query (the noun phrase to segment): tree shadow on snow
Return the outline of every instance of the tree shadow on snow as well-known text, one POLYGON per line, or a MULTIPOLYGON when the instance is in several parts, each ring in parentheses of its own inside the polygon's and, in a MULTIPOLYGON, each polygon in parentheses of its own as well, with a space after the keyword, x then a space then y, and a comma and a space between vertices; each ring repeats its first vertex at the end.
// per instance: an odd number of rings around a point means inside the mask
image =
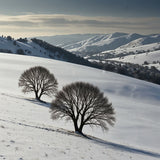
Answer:
MULTIPOLYGON (((20 123, 7 120, 0 119, 0 121, 4 121, 6 122, 15 124, 24 126, 29 127, 40 129, 42 129, 48 131, 54 132, 58 132, 62 134, 66 134, 74 136, 82 137, 92 141, 92 142, 96 143, 100 145, 108 146, 112 148, 117 150, 129 152, 133 153, 138 154, 149 156, 157 158, 160 158, 160 153, 158 153, 150 151, 139 149, 138 149, 131 147, 115 143, 106 141, 89 135, 84 135, 76 133, 73 131, 69 131, 61 128, 57 129, 50 128, 37 126, 34 126, 27 124, 20 123)), ((50 103, 42 101, 39 101, 35 99, 24 98, 11 95, 3 94, 2 92, 2 95, 12 97, 12 98, 23 99, 32 103, 45 107, 50 108, 50 103)))
POLYGON ((119 144, 115 143, 102 140, 94 137, 88 136, 88 140, 89 139, 98 144, 105 145, 103 146, 108 146, 114 149, 118 149, 117 150, 129 152, 137 154, 142 154, 148 156, 154 157, 156 158, 160 158, 160 153, 158 153, 150 151, 139 149, 134 148, 132 147, 119 144))
POLYGON ((25 100, 35 104, 40 105, 44 107, 50 108, 50 104, 51 103, 47 102, 40 100, 40 101, 34 98, 26 98, 24 97, 11 94, 1 93, 1 95, 16 99, 25 100))
POLYGON ((31 99, 25 98, 24 100, 28 101, 35 104, 40 105, 44 107, 50 108, 50 103, 46 102, 41 100, 41 101, 35 99, 31 99))

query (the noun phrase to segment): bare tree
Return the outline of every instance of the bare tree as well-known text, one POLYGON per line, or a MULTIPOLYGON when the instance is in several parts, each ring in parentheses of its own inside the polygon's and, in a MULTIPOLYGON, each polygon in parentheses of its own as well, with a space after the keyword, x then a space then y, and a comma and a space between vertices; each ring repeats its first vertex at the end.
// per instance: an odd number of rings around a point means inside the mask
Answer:
POLYGON ((108 124, 112 126, 114 125, 115 119, 115 113, 111 103, 109 103, 107 98, 101 93, 99 89, 91 84, 82 82, 76 82, 69 85, 65 86, 62 90, 57 93, 56 98, 51 104, 51 117, 54 121, 54 119, 62 118, 66 118, 66 120, 72 120, 76 132, 77 132, 83 135, 82 130, 85 125, 96 126, 100 126, 102 129, 107 130, 108 128, 108 124))
POLYGON ((19 87, 23 87, 22 92, 26 93, 30 92, 34 92, 37 100, 40 100, 41 96, 44 95, 50 96, 58 91, 57 90, 58 83, 56 79, 53 74, 51 74, 46 68, 39 66, 35 66, 37 67, 33 67, 23 72, 19 79, 19 87))

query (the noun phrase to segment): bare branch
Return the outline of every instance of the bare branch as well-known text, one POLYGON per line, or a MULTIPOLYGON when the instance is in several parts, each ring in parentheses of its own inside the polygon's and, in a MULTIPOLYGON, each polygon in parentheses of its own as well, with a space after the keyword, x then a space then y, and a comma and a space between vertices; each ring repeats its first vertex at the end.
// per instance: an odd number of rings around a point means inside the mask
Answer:
POLYGON ((51 74, 46 68, 39 66, 35 66, 37 67, 33 67, 25 71, 22 74, 19 79, 19 87, 22 87, 22 91, 25 93, 32 92, 36 93, 35 94, 36 99, 40 100, 41 96, 44 95, 50 96, 57 92, 57 89, 58 83, 56 79, 53 74, 51 74))

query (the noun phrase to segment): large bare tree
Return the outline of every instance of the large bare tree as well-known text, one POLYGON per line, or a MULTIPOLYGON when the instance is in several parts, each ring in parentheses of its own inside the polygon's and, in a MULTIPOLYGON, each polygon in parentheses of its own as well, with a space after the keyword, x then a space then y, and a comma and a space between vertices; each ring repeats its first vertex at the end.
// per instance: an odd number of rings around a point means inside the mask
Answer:
POLYGON ((76 82, 69 85, 65 86, 62 90, 58 92, 54 101, 52 101, 51 106, 51 117, 54 121, 54 119, 62 118, 66 118, 66 120, 72 120, 74 125, 75 131, 83 135, 82 130, 85 125, 96 126, 100 126, 102 129, 107 130, 108 128, 108 124, 113 126, 115 121, 115 113, 111 103, 109 103, 107 97, 104 97, 103 93, 96 87, 91 84, 82 82, 76 82))
POLYGON ((35 66, 23 72, 19 79, 19 87, 22 87, 22 92, 26 93, 30 92, 34 92, 35 94, 35 98, 38 100, 40 100, 42 95, 45 95, 50 96, 58 91, 57 90, 58 83, 56 79, 53 74, 50 73, 49 70, 43 67, 39 66, 35 66))

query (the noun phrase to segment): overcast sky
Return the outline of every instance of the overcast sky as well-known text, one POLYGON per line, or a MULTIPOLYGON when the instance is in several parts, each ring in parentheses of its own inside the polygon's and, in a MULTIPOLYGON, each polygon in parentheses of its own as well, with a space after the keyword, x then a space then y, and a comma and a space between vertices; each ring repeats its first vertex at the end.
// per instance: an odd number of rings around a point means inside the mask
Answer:
POLYGON ((0 0, 0 30, 2 35, 10 35, 16 38, 19 37, 50 35, 85 33, 104 33, 123 32, 132 33, 149 34, 160 33, 160 0, 0 0))

